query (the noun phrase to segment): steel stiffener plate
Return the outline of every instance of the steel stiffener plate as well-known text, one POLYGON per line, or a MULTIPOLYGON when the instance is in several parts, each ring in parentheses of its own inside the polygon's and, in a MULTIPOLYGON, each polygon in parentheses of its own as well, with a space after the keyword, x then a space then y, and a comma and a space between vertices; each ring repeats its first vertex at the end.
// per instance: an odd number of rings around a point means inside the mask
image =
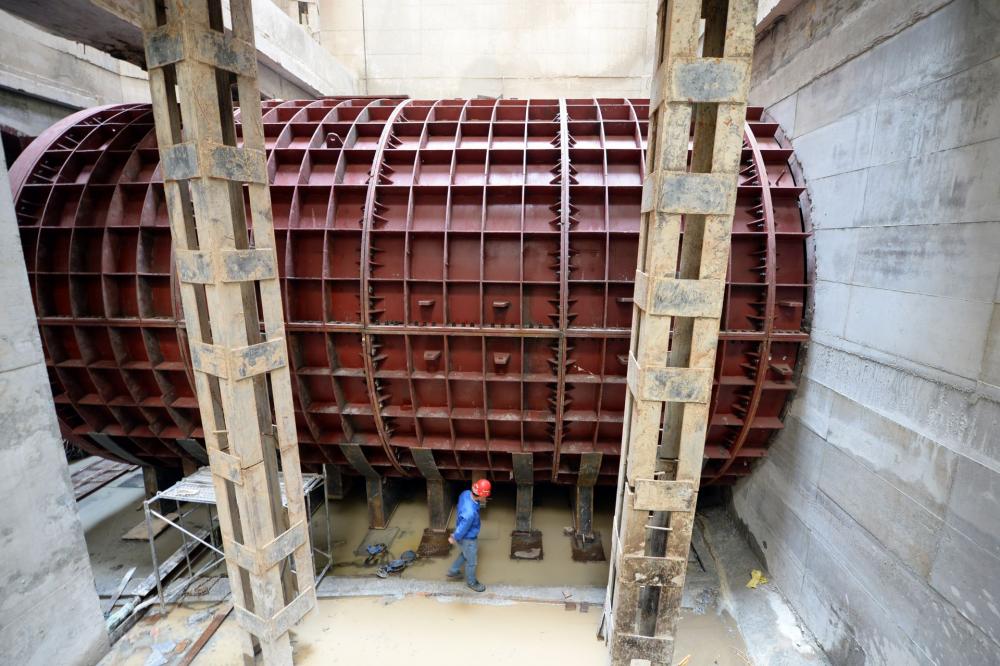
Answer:
MULTIPOLYGON (((429 448, 444 479, 469 479, 474 472, 509 481, 513 452, 532 451, 535 480, 573 483, 582 453, 604 453, 597 483, 613 483, 618 471, 649 103, 640 99, 414 100, 393 97, 264 102, 264 131, 303 463, 346 465, 339 443, 358 443, 371 466, 380 473, 419 477, 410 450, 429 448)), ((171 255, 171 241, 149 105, 133 104, 87 109, 57 123, 28 147, 11 169, 18 220, 58 415, 65 436, 82 448, 113 458, 123 453, 157 465, 174 465, 189 455, 176 441, 202 435, 171 255), (94 432, 116 448, 96 444, 94 432)), ((795 183, 777 125, 749 109, 703 475, 705 483, 730 483, 749 470, 779 427, 801 349, 807 292, 806 237, 799 201, 804 189, 795 183)))

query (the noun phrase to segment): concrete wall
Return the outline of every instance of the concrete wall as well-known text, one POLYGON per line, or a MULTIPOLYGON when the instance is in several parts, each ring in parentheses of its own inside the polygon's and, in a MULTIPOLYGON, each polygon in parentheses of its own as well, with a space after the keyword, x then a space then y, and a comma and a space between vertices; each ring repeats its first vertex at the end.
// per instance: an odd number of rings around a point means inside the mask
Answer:
POLYGON ((1000 4, 994 0, 817 0, 803 2, 759 41, 751 100, 768 107, 791 137, 811 190, 817 266, 812 339, 798 393, 771 454, 755 475, 734 490, 733 506, 763 554, 775 580, 837 664, 941 663, 979 665, 1000 663, 1000 231, 1000 4))
MULTIPOLYGON (((76 110, 105 104, 150 101, 146 72, 130 62, 114 57, 97 48, 52 34, 10 12, 0 11, 0 125, 21 135, 35 136, 59 119, 76 110)), ((259 65, 259 86, 266 96, 286 99, 307 98, 322 94, 350 94, 358 92, 358 82, 339 61, 317 43, 315 37, 298 24, 297 2, 284 2, 281 8, 269 0, 255 0, 254 5, 259 65), (295 20, 290 20, 284 9, 294 5, 295 20)), ((101 34, 102 27, 114 16, 84 0, 63 4, 54 11, 52 30, 69 30, 60 21, 69 23, 80 39, 101 34), (83 19, 71 20, 86 9, 93 13, 82 13, 83 19), (81 21, 88 30, 80 28, 81 21)), ((141 42, 136 28, 133 43, 119 45, 141 53, 141 42)), ((22 3, 0 0, 0 4, 13 10, 26 11, 22 3)), ((37 3, 27 3, 35 13, 46 9, 37 3)), ((40 21, 44 18, 32 13, 29 17, 40 21)))
POLYGON ((150 101, 145 74, 141 69, 90 47, 51 35, 6 12, 0 11, 0 124, 27 136, 35 136, 59 119, 79 109, 110 103, 150 101))
POLYGON ((415 97, 494 96, 520 97, 535 96, 648 96, 654 36, 656 0, 425 0, 319 0, 320 42, 367 84, 368 94, 404 93, 415 97))
POLYGON ((57 423, 16 225, 5 164, 0 149, 0 312, 0 447, 0 591, 0 664, 47 666, 54 664, 94 664, 108 649, 108 641, 57 423))

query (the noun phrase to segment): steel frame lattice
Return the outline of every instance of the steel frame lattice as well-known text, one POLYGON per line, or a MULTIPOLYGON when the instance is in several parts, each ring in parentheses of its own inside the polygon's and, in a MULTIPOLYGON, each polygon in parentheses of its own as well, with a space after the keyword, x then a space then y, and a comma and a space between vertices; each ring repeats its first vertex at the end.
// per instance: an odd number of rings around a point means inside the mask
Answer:
MULTIPOLYGON (((672 664, 673 642, 690 544, 698 487, 702 476, 711 397, 743 147, 743 130, 753 48, 757 0, 671 0, 659 3, 656 60, 651 103, 647 177, 643 189, 642 218, 636 279, 619 483, 605 619, 609 632, 612 664, 627 666, 636 658, 656 664, 672 664), (705 17, 703 46, 699 49, 700 19, 705 17)), ((769 244, 763 255, 765 265, 775 249, 769 244)), ((770 305, 763 316, 774 317, 770 305)))
POLYGON ((292 664, 292 653, 288 629, 315 605, 314 571, 298 449, 260 111, 251 0, 230 0, 232 31, 225 30, 221 0, 146 0, 143 31, 156 131, 181 300, 185 314, 193 374, 218 507, 220 527, 237 623, 246 631, 240 644, 244 661, 253 664, 253 640, 259 642, 265 664, 292 664), (233 85, 248 117, 238 138, 233 117, 233 85), (278 478, 279 456, 288 507, 283 507, 278 478), (248 198, 254 233, 249 231, 244 192, 248 198), (258 313, 258 300, 263 315, 264 335, 258 313))
MULTIPOLYGON (((408 474, 458 480, 480 471, 499 481, 521 472, 519 485, 539 481, 576 482, 583 453, 603 453, 597 484, 612 485, 617 480, 649 104, 643 99, 424 100, 327 98, 264 102, 263 123, 302 463, 353 468, 361 453, 375 476, 408 474), (562 186, 561 144, 569 146, 566 280, 562 281, 562 186), (361 320, 362 274, 372 301, 361 320), (569 352, 562 372, 554 356, 561 347, 569 352), (373 214, 363 209, 373 189, 373 214), (558 308, 566 300, 565 328, 558 308), (361 352, 375 350, 370 365, 361 352)), ((58 415, 66 438, 95 453, 153 466, 177 466, 180 459, 206 464, 182 310, 177 287, 156 142, 149 105, 122 105, 82 111, 57 123, 28 147, 11 169, 18 219, 58 415)), ((748 108, 729 270, 702 483, 729 484, 749 472, 778 427, 804 339, 807 261, 801 188, 788 164, 792 151, 760 108, 748 108)))

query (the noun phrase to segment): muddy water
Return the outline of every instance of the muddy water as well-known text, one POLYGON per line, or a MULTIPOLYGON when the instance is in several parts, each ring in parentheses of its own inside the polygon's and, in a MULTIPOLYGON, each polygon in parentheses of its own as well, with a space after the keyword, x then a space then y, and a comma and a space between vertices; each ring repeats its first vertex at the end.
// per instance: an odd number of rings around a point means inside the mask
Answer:
MULTIPOLYGON (((601 610, 591 606, 588 612, 561 604, 458 600, 414 595, 403 598, 379 597, 320 599, 316 610, 294 629, 295 660, 297 665, 385 663, 412 666, 467 666, 473 653, 475 663, 529 665, 561 662, 581 666, 608 664, 607 648, 596 636, 601 610)), ((510 534, 514 521, 514 489, 498 488, 495 499, 483 510, 479 576, 487 584, 595 586, 606 585, 607 563, 576 563, 571 560, 570 540, 562 531, 571 524, 570 489, 537 488, 534 526, 543 532, 545 555, 541 562, 509 560, 510 534)), ((102 662, 102 666, 176 664, 209 622, 217 607, 197 604, 192 607, 174 607, 165 618, 150 617, 138 624, 102 662)), ((730 615, 715 612, 714 604, 703 613, 682 610, 675 653, 675 663, 690 655, 689 665, 746 666, 746 647, 730 615)), ((367 507, 359 487, 347 499, 330 503, 336 565, 331 575, 371 575, 372 591, 384 583, 352 553, 367 535, 367 507)), ((422 487, 415 486, 393 514, 389 526, 400 530, 390 549, 397 555, 406 549, 416 549, 428 518, 422 487)), ((238 630, 231 615, 195 661, 196 666, 239 664, 237 648, 238 630)), ((451 558, 420 560, 402 575, 427 580, 442 579, 451 558)), ((599 492, 594 521, 608 551, 613 493, 599 492)), ((319 511, 313 522, 314 544, 322 548, 325 535, 319 511)))
POLYGON ((674 663, 680 662, 686 655, 691 655, 690 666, 710 665, 717 666, 753 666, 747 654, 746 645, 733 617, 725 610, 718 613, 713 611, 701 614, 682 608, 675 644, 674 663))
MULTIPOLYGON (((467 666, 472 663, 485 665, 571 663, 575 666, 602 666, 607 663, 606 646, 595 637, 600 615, 595 609, 587 613, 565 611, 561 605, 535 604, 486 605, 482 604, 448 603, 437 599, 411 597, 398 601, 365 598, 321 600, 317 609, 295 629, 295 663, 299 666, 378 663, 414 666, 467 666)), ((237 664, 235 623, 227 621, 196 662, 196 666, 237 664)))
MULTIPOLYGON (((399 600, 394 598, 362 598, 320 599, 317 608, 292 631, 296 666, 358 665, 372 662, 413 666, 455 666, 507 664, 530 666, 537 664, 564 663, 576 666, 605 666, 608 662, 606 646, 594 636, 601 616, 598 609, 568 611, 560 604, 518 603, 472 604, 433 598, 413 596, 399 600)), ((116 644, 101 666, 168 666, 179 662, 219 608, 198 604, 194 608, 174 607, 166 618, 146 618, 116 644)), ((679 623, 674 663, 690 655, 689 665, 747 666, 746 647, 730 615, 711 612, 699 615, 685 610, 679 623)), ((225 666, 241 664, 238 654, 238 627, 230 616, 195 660, 195 666, 225 666)))
MULTIPOLYGON (((543 533, 544 558, 540 561, 510 560, 510 533, 514 525, 514 487, 496 487, 493 500, 481 511, 482 529, 480 535, 478 576, 486 584, 601 586, 607 585, 607 562, 586 563, 572 562, 570 537, 564 535, 564 528, 572 525, 571 489, 554 487, 537 488, 533 527, 543 533)), ((360 566, 362 558, 352 554, 367 534, 367 510, 361 490, 357 488, 345 500, 330 502, 335 546, 333 575, 368 575, 374 573, 374 568, 360 566)), ((390 520, 390 527, 400 529, 390 549, 395 556, 408 549, 416 550, 428 519, 424 493, 419 485, 414 485, 405 500, 401 501, 390 520)), ((429 580, 444 578, 445 571, 458 550, 453 547, 451 557, 420 560, 405 571, 404 577, 429 580)), ((595 510, 595 529, 601 532, 606 554, 610 544, 610 528, 613 511, 613 488, 598 493, 595 510)), ((314 542, 321 547, 326 536, 314 525, 314 542)), ((449 524, 454 527, 454 509, 449 524)))

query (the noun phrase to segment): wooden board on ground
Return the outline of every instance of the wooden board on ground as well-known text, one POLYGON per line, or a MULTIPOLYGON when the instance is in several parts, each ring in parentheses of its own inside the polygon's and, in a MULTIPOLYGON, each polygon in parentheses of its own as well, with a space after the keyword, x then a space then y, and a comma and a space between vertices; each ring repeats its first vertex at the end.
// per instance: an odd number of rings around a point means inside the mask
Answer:
MULTIPOLYGON (((122 536, 122 540, 139 541, 147 541, 150 536, 144 519, 130 529, 122 536)), ((154 538, 166 529, 168 523, 161 518, 154 517, 152 521, 154 538)), ((166 516, 170 521, 176 521, 178 517, 177 513, 171 513, 166 516)))
POLYGON ((124 463, 103 459, 97 459, 92 463, 71 473, 71 479, 73 484, 75 499, 79 501, 127 473, 137 469, 136 465, 124 463))

